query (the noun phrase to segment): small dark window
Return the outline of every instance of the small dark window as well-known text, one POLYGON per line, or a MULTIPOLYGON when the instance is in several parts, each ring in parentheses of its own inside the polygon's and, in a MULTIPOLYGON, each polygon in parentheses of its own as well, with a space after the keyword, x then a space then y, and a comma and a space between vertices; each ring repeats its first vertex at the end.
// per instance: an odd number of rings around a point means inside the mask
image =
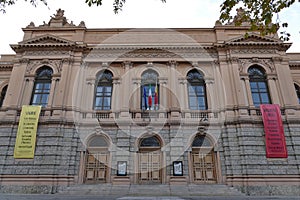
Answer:
POLYGON ((97 137, 93 137, 89 143, 89 145, 87 146, 92 147, 108 147, 108 145, 104 137, 102 136, 95 136, 97 137))
POLYGON ((189 108, 192 110, 206 110, 207 108, 206 88, 205 81, 203 75, 200 73, 195 69, 193 70, 192 70, 187 74, 188 86, 188 92, 189 108))
POLYGON ((296 84, 294 84, 296 93, 298 98, 298 102, 300 105, 300 87, 296 84))
POLYGON ((4 97, 5 98, 8 86, 6 86, 8 85, 4 86, 1 92, 0 97, 0 107, 2 107, 4 101, 4 97))
POLYGON ((210 141, 204 136, 202 135, 197 135, 194 139, 192 145, 192 147, 210 147, 211 145, 210 141))
POLYGON ((143 138, 140 145, 142 147, 160 147, 160 143, 158 139, 157 138, 153 136, 154 137, 143 138))
POLYGON ((47 67, 43 67, 38 70, 37 69, 35 80, 32 96, 31 101, 31 105, 41 105, 42 107, 46 107, 48 103, 48 99, 50 92, 52 77, 53 71, 51 68, 47 67))
POLYGON ((269 104, 271 103, 270 100, 268 87, 266 79, 266 76, 263 70, 257 67, 250 67, 248 70, 251 91, 253 102, 253 104, 257 107, 259 107, 260 104, 269 104))
POLYGON ((106 70, 105 71, 100 73, 97 78, 97 84, 95 90, 94 110, 109 110, 111 109, 111 105, 113 86, 113 75, 110 71, 106 70))

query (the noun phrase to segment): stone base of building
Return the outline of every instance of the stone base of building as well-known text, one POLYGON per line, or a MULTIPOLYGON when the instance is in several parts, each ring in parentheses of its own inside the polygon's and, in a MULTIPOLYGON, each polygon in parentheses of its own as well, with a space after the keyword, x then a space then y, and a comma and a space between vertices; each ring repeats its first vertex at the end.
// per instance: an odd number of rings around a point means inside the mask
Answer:
POLYGON ((229 185, 234 187, 243 193, 250 196, 290 196, 288 195, 296 196, 300 196, 300 177, 298 176, 246 176, 248 177, 243 176, 237 177, 239 176, 235 176, 231 177, 227 177, 227 185, 229 185))

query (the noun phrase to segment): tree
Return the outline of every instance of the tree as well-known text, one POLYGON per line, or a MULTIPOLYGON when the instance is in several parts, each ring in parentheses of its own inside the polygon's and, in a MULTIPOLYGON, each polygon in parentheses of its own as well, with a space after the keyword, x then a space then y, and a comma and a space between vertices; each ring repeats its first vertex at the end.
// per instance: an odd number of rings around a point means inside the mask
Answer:
MULTIPOLYGON (((250 24, 251 28, 249 29, 259 31, 263 35, 277 32, 280 26, 279 22, 273 23, 272 21, 273 17, 277 15, 285 8, 289 7, 296 2, 295 0, 226 0, 221 4, 221 8, 220 21, 223 23, 228 23, 233 20, 231 13, 234 7, 242 6, 243 10, 243 16, 238 19, 240 20, 235 20, 235 25, 241 25, 243 20, 247 20, 250 24)), ((281 32, 282 38, 283 40, 288 41, 290 36, 289 33, 281 32)), ((286 22, 281 25, 283 27, 287 27, 288 25, 286 22)))
MULTIPOLYGON (((280 24, 272 22, 273 17, 279 14, 282 9, 289 7, 296 2, 296 0, 224 0, 220 7, 220 16, 219 21, 224 24, 231 23, 234 18, 231 14, 234 8, 241 6, 243 9, 242 15, 236 20, 234 20, 235 25, 241 25, 243 21, 248 21, 252 30, 260 31, 261 34, 264 35, 277 32, 280 24)), ((123 7, 127 0, 113 0, 113 10, 116 14, 121 11, 123 7)), ((17 0, 0 0, 0 11, 5 12, 6 5, 10 5, 14 4, 17 0)), ((104 0, 85 0, 85 3, 91 6, 95 5, 97 6, 101 6, 104 0)), ((25 0, 36 6, 37 2, 42 2, 47 6, 47 0, 25 0)), ((289 34, 281 31, 281 34, 286 34, 286 37, 283 37, 284 41, 289 39, 289 34)), ((284 23, 280 26, 287 27, 288 23, 284 23)), ((165 3, 167 0, 160 0, 165 3)))

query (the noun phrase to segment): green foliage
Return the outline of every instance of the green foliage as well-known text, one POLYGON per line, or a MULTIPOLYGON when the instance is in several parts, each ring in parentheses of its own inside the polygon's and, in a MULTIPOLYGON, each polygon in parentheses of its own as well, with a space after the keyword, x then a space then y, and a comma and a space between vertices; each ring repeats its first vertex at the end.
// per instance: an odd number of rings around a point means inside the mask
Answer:
MULTIPOLYGON (((234 8, 241 5, 244 11, 244 15, 242 19, 233 22, 237 25, 240 25, 247 20, 250 24, 252 30, 259 31, 262 35, 266 35, 272 33, 276 33, 281 24, 271 22, 273 17, 277 15, 281 10, 290 6, 295 3, 295 0, 225 0, 221 5, 220 21, 225 24, 232 22, 233 18, 231 13, 234 8)), ((281 26, 285 27, 288 25, 285 23, 281 26)))

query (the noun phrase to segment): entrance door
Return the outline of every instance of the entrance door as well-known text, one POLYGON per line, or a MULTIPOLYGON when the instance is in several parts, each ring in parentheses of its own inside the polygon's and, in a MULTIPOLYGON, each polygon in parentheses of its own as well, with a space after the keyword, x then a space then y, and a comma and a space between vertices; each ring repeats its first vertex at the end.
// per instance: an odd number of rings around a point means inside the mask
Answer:
POLYGON ((109 156, 108 152, 97 152, 91 153, 93 152, 88 152, 86 158, 86 163, 85 178, 86 176, 85 182, 88 183, 105 183, 107 178, 108 172, 108 160, 109 156))
POLYGON ((208 139, 205 138, 205 136, 196 136, 193 143, 192 148, 191 156, 192 170, 192 178, 195 184, 196 183, 215 183, 217 182, 216 169, 215 158, 215 154, 213 150, 213 148, 208 139))
POLYGON ((144 184, 162 183, 162 170, 161 168, 162 156, 160 149, 160 144, 159 140, 155 137, 148 137, 150 138, 145 138, 141 140, 140 146, 140 150, 138 156, 139 168, 138 179, 139 183, 144 184))
POLYGON ((88 144, 88 149, 86 153, 85 160, 84 182, 87 183, 106 183, 108 179, 109 175, 109 158, 108 145, 104 137, 100 136, 95 136, 97 137, 92 138, 88 144))

